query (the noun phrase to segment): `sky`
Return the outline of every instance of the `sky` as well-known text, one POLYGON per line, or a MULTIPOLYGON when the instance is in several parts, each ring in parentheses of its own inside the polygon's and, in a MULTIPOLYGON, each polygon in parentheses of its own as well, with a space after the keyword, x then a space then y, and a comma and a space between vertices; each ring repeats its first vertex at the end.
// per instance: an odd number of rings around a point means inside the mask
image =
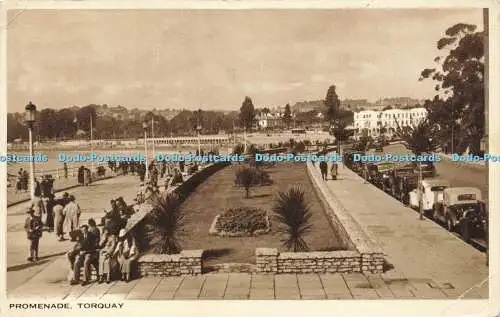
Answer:
POLYGON ((73 105, 104 104, 143 109, 160 109, 169 108, 238 110, 245 96, 250 96, 256 107, 274 107, 299 101, 324 99, 329 85, 335 85, 340 98, 366 99, 373 101, 387 97, 432 98, 435 94, 433 81, 418 82, 421 69, 435 66, 434 57, 446 53, 437 49, 436 44, 447 28, 457 23, 473 23, 482 31, 482 9, 477 9, 346 10, 333 9, 327 10, 25 10, 21 14, 10 10, 7 42, 8 112, 22 111, 30 99, 39 109, 48 108, 59 109, 73 105))

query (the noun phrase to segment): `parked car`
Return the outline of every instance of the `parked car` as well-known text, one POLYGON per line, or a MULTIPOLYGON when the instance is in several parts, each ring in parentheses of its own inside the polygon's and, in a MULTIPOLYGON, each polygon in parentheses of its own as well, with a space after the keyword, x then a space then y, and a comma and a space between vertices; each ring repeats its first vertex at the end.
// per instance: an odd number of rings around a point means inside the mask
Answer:
MULTIPOLYGON (((451 185, 449 181, 441 179, 435 179, 431 180, 422 180, 421 184, 422 192, 422 204, 424 213, 428 214, 433 211, 435 204, 443 201, 443 192, 445 188, 449 188, 451 185)), ((416 188, 410 192, 409 203, 410 207, 419 208, 419 196, 420 188, 416 188)))
POLYGON ((387 180, 388 185, 390 194, 394 197, 402 202, 406 205, 410 204, 409 203, 409 194, 413 189, 417 188, 418 182, 418 175, 414 171, 413 165, 404 164, 406 165, 397 165, 393 170, 387 180))
POLYGON ((477 188, 469 187, 456 187, 454 188, 445 188, 443 192, 443 201, 435 204, 433 215, 434 220, 445 224, 447 229, 452 232, 458 231, 464 240, 468 242, 471 238, 484 235, 485 222, 487 222, 487 215, 486 206, 482 199, 481 191, 477 188))
MULTIPOLYGON (((431 178, 436 177, 436 170, 435 166, 433 162, 421 162, 422 173, 422 177, 425 178, 431 178)), ((414 163, 414 167, 416 172, 418 172, 418 163, 414 163)))
POLYGON ((385 191, 387 190, 387 186, 389 177, 395 166, 395 164, 390 162, 378 162, 369 165, 368 169, 370 178, 369 179, 371 183, 385 191))

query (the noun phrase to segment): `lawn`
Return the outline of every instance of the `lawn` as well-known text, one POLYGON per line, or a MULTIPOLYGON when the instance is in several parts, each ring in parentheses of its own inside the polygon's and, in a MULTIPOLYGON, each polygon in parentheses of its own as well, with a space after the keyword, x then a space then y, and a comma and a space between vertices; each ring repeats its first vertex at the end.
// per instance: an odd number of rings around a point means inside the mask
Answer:
POLYGON ((184 215, 184 225, 180 235, 181 245, 184 250, 193 249, 202 249, 208 251, 209 257, 205 260, 204 264, 237 263, 255 263, 255 249, 260 247, 277 248, 281 250, 281 240, 282 236, 277 230, 278 222, 271 220, 272 228, 268 234, 252 237, 222 237, 209 235, 209 228, 216 215, 232 207, 253 207, 267 210, 272 217, 272 208, 277 191, 284 191, 293 186, 299 186, 305 190, 307 200, 310 204, 310 209, 313 215, 311 219, 312 229, 304 238, 312 251, 338 250, 343 248, 329 222, 309 179, 305 163, 286 163, 282 162, 273 167, 266 168, 275 184, 267 186, 250 188, 250 199, 245 199, 245 192, 243 188, 235 187, 234 182, 238 164, 231 165, 217 172, 197 187, 182 205, 182 211, 184 215))

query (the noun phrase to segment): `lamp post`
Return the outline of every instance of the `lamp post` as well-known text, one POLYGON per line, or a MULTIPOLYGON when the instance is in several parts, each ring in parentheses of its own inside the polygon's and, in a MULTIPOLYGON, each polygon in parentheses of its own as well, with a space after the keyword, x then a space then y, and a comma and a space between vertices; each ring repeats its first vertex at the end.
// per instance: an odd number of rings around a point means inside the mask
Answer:
POLYGON ((149 177, 148 158, 147 139, 147 133, 148 125, 147 121, 144 121, 142 125, 144 132, 144 140, 145 158, 146 158, 145 163, 146 170, 145 173, 145 180, 147 181, 149 177))
POLYGON ((30 158, 31 156, 30 163, 30 198, 33 203, 35 196, 35 177, 34 173, 35 169, 34 164, 34 160, 33 137, 33 126, 36 120, 36 106, 30 101, 25 108, 25 122, 28 127, 29 131, 29 144, 30 158))
POLYGON ((202 128, 201 125, 198 124, 196 128, 197 132, 197 136, 198 148, 198 155, 201 155, 201 150, 200 133, 202 128))

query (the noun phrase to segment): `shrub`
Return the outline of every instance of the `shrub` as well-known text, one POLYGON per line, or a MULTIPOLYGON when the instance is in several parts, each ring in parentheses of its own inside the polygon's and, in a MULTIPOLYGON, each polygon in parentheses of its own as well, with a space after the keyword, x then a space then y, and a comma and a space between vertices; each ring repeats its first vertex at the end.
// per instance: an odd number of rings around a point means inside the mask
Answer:
POLYGON ((244 167, 237 170, 235 184, 244 188, 246 193, 246 198, 249 198, 249 195, 250 187, 255 186, 257 176, 256 173, 256 169, 254 168, 244 167))
POLYGON ((310 220, 312 214, 309 209, 309 205, 306 203, 304 191, 298 187, 293 187, 285 192, 280 192, 276 198, 273 208, 276 220, 284 226, 278 231, 284 233, 285 237, 282 239, 283 245, 287 250, 294 252, 308 251, 310 249, 303 238, 311 229, 310 220))
POLYGON ((243 207, 241 208, 229 209, 218 217, 215 227, 219 232, 223 231, 228 233, 252 235, 256 233, 261 233, 269 229, 269 221, 266 212, 260 209, 243 207))
POLYGON ((163 254, 175 254, 181 252, 181 247, 178 239, 177 234, 183 225, 183 215, 180 208, 180 199, 176 194, 170 193, 158 200, 150 214, 148 214, 146 224, 141 235, 145 237, 152 251, 163 254))
POLYGON ((239 155, 244 153, 244 145, 240 143, 238 144, 237 144, 233 150, 233 154, 235 154, 239 155))

